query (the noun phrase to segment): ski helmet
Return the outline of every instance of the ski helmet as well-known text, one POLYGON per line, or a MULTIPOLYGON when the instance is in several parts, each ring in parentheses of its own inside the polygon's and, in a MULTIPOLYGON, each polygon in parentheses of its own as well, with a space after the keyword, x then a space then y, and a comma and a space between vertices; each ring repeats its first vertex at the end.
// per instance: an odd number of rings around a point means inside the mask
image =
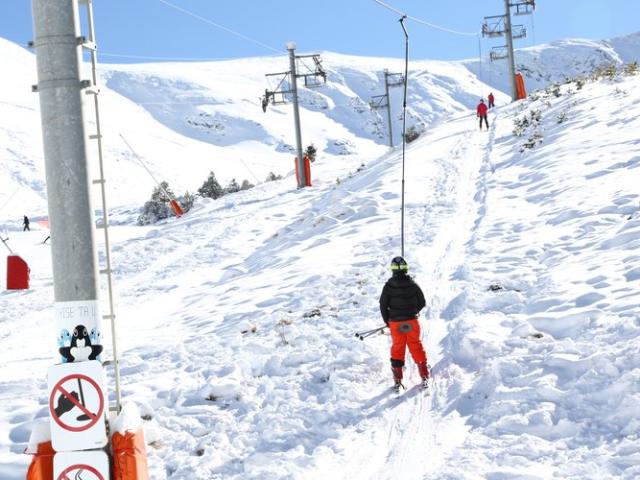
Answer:
POLYGON ((400 256, 395 256, 391 261, 390 267, 392 271, 396 272, 397 271, 401 271, 406 272, 408 269, 408 265, 404 258, 400 256))

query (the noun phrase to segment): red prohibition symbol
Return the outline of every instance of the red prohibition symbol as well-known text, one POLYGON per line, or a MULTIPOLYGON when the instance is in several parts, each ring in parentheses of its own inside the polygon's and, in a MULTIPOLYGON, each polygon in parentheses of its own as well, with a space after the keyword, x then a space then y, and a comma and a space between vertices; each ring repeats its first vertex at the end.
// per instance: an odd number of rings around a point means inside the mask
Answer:
MULTIPOLYGON (((96 382, 91 378, 82 374, 71 374, 58 381, 52 389, 50 396, 49 405, 51 416, 58 425, 64 429, 73 432, 81 432, 90 429, 101 419, 104 408, 104 399, 100 388, 96 382), (99 402, 98 411, 93 414, 84 404, 84 400, 79 401, 77 392, 69 393, 62 385, 71 380, 77 380, 79 386, 81 391, 80 381, 85 381, 95 389, 98 397, 99 402), (61 414, 57 415, 54 403, 58 392, 60 394, 59 403, 61 399, 67 402, 71 402, 72 406, 78 407, 83 413, 83 417, 89 421, 87 424, 75 427, 64 423, 60 418, 61 414)), ((66 477, 59 477, 59 480, 64 480, 66 477)), ((86 468, 91 471, 91 466, 86 468)))
POLYGON ((97 480, 105 480, 101 473, 94 468, 90 466, 81 464, 77 464, 68 467, 58 476, 57 480, 72 480, 76 478, 80 474, 84 471, 87 471, 94 474, 97 480), (77 470, 78 472, 72 476, 66 475, 72 473, 77 470))

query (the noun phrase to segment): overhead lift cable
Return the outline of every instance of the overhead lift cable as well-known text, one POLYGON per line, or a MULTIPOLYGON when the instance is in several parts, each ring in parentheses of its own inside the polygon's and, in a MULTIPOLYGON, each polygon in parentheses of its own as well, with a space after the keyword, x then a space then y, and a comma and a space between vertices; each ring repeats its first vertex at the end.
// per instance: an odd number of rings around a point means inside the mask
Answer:
POLYGON ((453 34, 457 35, 466 36, 478 36, 480 32, 464 32, 451 29, 434 24, 426 21, 419 18, 408 15, 402 11, 398 10, 391 6, 380 0, 372 0, 376 3, 401 16, 413 21, 424 25, 434 29, 453 34))
POLYGON ((403 132, 402 136, 403 140, 402 149, 402 195, 401 218, 401 256, 404 257, 404 222, 405 200, 405 159, 406 137, 406 116, 407 94, 408 72, 408 67, 409 37, 406 29, 404 23, 406 16, 401 16, 403 17, 399 20, 405 36, 405 67, 404 82, 403 105, 403 132))
POLYGON ((160 2, 174 9, 208 24, 232 34, 238 37, 253 43, 269 50, 279 53, 286 53, 281 50, 275 48, 257 40, 231 29, 211 20, 201 16, 165 0, 157 0, 160 2))

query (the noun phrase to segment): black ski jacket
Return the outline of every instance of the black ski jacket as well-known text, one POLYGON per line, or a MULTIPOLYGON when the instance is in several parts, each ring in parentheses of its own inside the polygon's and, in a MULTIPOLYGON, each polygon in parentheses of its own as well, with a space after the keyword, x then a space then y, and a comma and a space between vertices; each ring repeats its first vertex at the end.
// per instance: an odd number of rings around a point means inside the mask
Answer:
POLYGON ((425 300, 424 295, 420 288, 411 277, 405 274, 396 274, 387 281, 384 286, 379 300, 381 314, 385 322, 405 320, 416 318, 419 312, 425 305, 425 300))

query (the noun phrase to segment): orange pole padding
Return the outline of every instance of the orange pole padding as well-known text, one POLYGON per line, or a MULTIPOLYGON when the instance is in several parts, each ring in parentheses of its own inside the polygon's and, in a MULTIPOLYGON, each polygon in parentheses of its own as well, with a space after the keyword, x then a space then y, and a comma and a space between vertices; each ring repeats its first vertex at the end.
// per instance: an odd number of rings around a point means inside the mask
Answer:
POLYGON ((53 461, 55 453, 52 447, 52 443, 50 441, 38 444, 37 451, 33 456, 26 475, 26 480, 53 480, 53 461))
POLYGON ((136 431, 127 431, 124 435, 118 432, 114 433, 111 442, 111 447, 113 463, 113 480, 149 480, 147 460, 143 430, 141 428, 136 431))
MULTIPOLYGON (((305 187, 312 187, 311 180, 310 161, 306 154, 303 158, 303 162, 305 175, 305 187)), ((298 167, 297 157, 295 157, 295 168, 296 180, 299 185, 300 179, 299 175, 300 175, 298 167)))
POLYGON ((184 212, 181 207, 177 200, 173 199, 170 202, 170 204, 171 208, 175 214, 178 218, 182 216, 184 212))
POLYGON ((517 97, 518 100, 523 99, 527 97, 523 75, 519 73, 517 73, 515 77, 516 77, 517 97))
POLYGON ((312 186, 311 182, 311 178, 310 161, 309 157, 305 155, 303 159, 305 174, 306 179, 305 184, 306 187, 310 187, 312 186))
POLYGON ((7 279, 6 286, 7 290, 20 290, 29 289, 30 271, 27 262, 17 255, 9 255, 7 258, 7 279))

